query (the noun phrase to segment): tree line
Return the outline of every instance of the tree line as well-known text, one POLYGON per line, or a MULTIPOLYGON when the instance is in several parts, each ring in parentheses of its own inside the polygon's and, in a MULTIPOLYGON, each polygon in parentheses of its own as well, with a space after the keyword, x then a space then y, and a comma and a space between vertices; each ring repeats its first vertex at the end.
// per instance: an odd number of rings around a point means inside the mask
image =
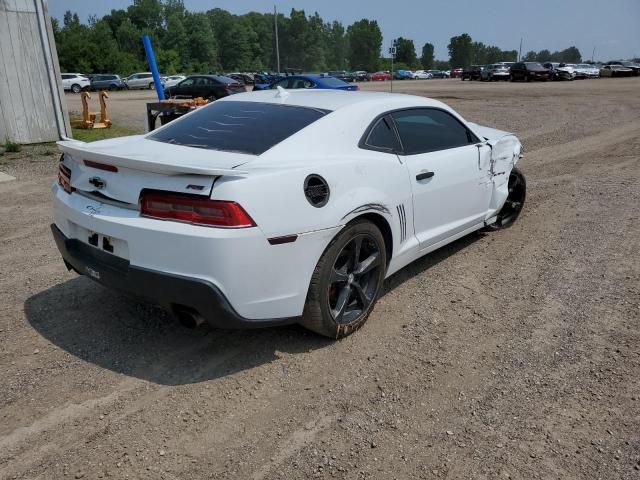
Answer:
MULTIPOLYGON (((203 72, 276 70, 274 14, 252 12, 242 15, 234 15, 218 7, 204 12, 191 12, 186 9, 182 0, 134 0, 127 9, 115 9, 101 18, 92 15, 84 25, 76 14, 67 10, 61 23, 55 18, 52 22, 61 70, 89 73, 130 73, 147 70, 145 56, 141 36, 147 33, 151 38, 159 68, 164 74, 203 72)), ((390 59, 381 57, 382 33, 376 20, 363 19, 345 27, 340 21, 326 22, 316 13, 308 16, 304 10, 292 9, 288 16, 279 13, 277 17, 281 70, 289 68, 307 71, 348 70, 390 70, 390 59)), ((517 61, 517 50, 505 50, 473 40, 465 33, 451 38, 448 45, 449 61, 435 60, 433 43, 424 43, 419 58, 413 40, 401 37, 396 40, 396 69, 445 69, 506 61, 517 61)), ((580 53, 576 47, 557 52, 528 52, 523 60, 580 62, 580 53)))
MULTIPOLYGON (((276 53, 274 33, 274 14, 252 12, 242 15, 234 15, 218 7, 204 12, 191 12, 186 9, 182 0, 135 0, 127 9, 113 10, 102 18, 90 17, 87 24, 81 23, 77 14, 67 11, 61 23, 52 18, 54 34, 61 68, 65 71, 129 73, 147 69, 141 37, 147 33, 151 38, 159 68, 163 73, 276 70, 276 53)), ((349 69, 374 70, 378 68, 383 37, 376 20, 361 19, 346 27, 339 21, 326 22, 316 13, 308 16, 304 10, 292 9, 289 16, 278 14, 279 47, 281 69, 292 68, 314 71, 349 69)))

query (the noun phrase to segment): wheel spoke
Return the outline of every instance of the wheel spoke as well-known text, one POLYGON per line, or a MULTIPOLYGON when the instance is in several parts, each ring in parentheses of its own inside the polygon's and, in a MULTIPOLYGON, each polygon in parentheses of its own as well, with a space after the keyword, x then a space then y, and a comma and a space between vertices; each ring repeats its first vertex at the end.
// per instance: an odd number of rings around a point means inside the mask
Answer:
POLYGON ((335 307, 332 311, 333 316, 336 321, 340 322, 345 312, 346 307, 351 296, 351 288, 348 286, 344 286, 341 290, 338 296, 335 307))
POLYGON ((332 284, 338 282, 347 282, 348 280, 347 267, 346 265, 341 268, 337 270, 335 266, 332 269, 329 282, 332 284))
POLYGON ((361 275, 368 272, 379 265, 380 261, 380 257, 379 252, 375 252, 371 254, 371 255, 361 262, 358 263, 354 272, 357 275, 361 275))
POLYGON ((363 239, 360 235, 353 240, 354 246, 353 245, 352 255, 351 259, 352 261, 351 265, 354 270, 356 269, 359 262, 359 260, 362 244, 363 239))
POLYGON ((352 284, 353 290, 359 298, 362 305, 362 309, 365 310, 371 302, 372 299, 367 294, 364 288, 363 289, 359 282, 355 282, 352 284))

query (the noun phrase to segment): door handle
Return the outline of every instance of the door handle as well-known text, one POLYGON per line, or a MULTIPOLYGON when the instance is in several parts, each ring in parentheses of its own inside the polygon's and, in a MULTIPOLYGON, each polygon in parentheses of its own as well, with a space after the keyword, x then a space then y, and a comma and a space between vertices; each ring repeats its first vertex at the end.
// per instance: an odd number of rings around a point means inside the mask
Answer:
POLYGON ((428 171, 426 172, 422 172, 416 175, 416 180, 419 181, 427 179, 432 177, 436 174, 433 172, 428 171))

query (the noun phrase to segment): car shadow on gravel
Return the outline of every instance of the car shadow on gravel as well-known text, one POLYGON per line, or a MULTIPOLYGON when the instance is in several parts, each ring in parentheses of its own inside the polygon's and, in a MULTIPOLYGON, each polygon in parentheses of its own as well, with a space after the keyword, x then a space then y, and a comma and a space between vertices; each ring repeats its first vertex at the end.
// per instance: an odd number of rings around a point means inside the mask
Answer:
POLYGON ((192 330, 184 327, 171 315, 163 309, 106 289, 84 277, 76 277, 32 296, 24 304, 25 315, 30 324, 44 337, 58 347, 83 360, 118 373, 165 385, 176 385, 196 383, 222 377, 268 363, 288 354, 295 354, 329 346, 332 341, 310 333, 298 326, 291 326, 254 330, 229 330, 215 329, 206 325, 192 330))
POLYGON ((436 250, 418 259, 392 275, 386 280, 382 296, 386 295, 405 283, 409 279, 421 274, 437 264, 471 245, 484 237, 488 233, 481 231, 476 231, 436 250))
MULTIPOLYGON (((24 306, 26 318, 36 331, 58 347, 85 361, 112 371, 163 385, 178 385, 196 383, 222 377, 268 363, 288 354, 296 354, 333 345, 333 341, 311 333, 296 325, 283 327, 252 330, 223 330, 204 326, 191 330, 180 325, 177 320, 162 308, 133 299, 100 286, 85 277, 77 277, 29 297, 24 306)), ((420 274, 481 238, 482 234, 471 234, 418 260, 392 276, 385 283, 383 296, 391 292, 409 279, 420 274)))

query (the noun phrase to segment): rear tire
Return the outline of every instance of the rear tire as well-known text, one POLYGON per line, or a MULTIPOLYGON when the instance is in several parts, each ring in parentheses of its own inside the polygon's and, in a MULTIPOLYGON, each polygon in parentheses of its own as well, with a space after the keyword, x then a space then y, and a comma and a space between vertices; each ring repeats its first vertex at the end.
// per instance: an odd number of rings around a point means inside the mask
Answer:
POLYGON ((321 335, 336 339, 346 337, 361 327, 366 321, 382 290, 386 269, 386 252, 384 239, 379 229, 371 222, 364 220, 356 220, 344 228, 331 242, 318 262, 311 279, 301 324, 306 328, 321 335))
POLYGON ((152 81, 148 86, 149 90, 154 90, 154 84, 152 81))

